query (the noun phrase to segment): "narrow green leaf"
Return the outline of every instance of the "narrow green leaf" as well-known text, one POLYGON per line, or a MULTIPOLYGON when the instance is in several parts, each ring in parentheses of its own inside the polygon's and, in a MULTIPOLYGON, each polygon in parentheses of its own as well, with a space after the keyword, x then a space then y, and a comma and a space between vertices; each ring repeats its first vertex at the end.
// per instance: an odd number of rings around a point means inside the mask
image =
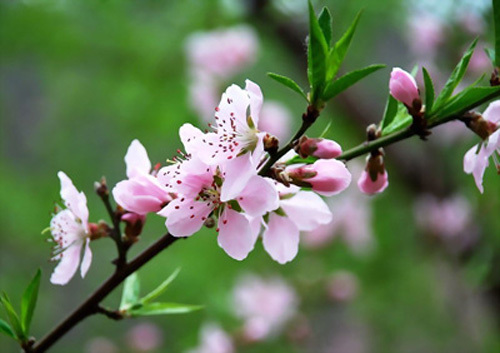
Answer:
POLYGON ((175 303, 165 303, 157 302, 145 305, 137 309, 131 310, 129 311, 129 315, 132 317, 144 316, 159 315, 180 314, 187 313, 199 310, 203 308, 203 306, 195 305, 191 305, 175 303))
POLYGON ((435 94, 433 82, 427 70, 426 70, 424 66, 422 69, 424 81, 425 89, 425 106, 426 114, 430 114, 431 113, 434 102, 435 94))
POLYGON ((495 38, 495 57, 494 61, 493 61, 496 67, 500 67, 500 0, 494 0, 492 1, 493 5, 493 16, 494 20, 495 38))
POLYGON ((278 82, 298 93, 307 101, 308 101, 307 96, 305 93, 296 82, 289 78, 275 73, 267 73, 268 76, 278 82))
POLYGON ((481 104, 485 103, 486 100, 490 100, 497 97, 500 97, 500 86, 490 87, 474 87, 470 86, 458 94, 448 101, 446 105, 439 110, 439 117, 442 118, 448 117, 454 115, 458 115, 468 111, 481 104))
POLYGON ((324 138, 330 129, 331 127, 332 121, 330 120, 319 136, 319 138, 324 138))
POLYGON ((181 268, 177 268, 170 276, 155 289, 148 294, 140 300, 142 302, 141 303, 145 304, 151 301, 161 295, 167 288, 175 279, 179 273, 181 268))
POLYGON ((26 289, 23 295, 21 305, 21 320, 23 329, 26 336, 30 335, 29 334, 29 330, 32 318, 36 304, 39 290, 41 275, 40 269, 38 269, 34 277, 26 289))
POLYGON ((338 79, 328 84, 327 85, 323 94, 322 99, 323 101, 327 101, 353 85, 362 79, 374 72, 385 67, 385 65, 377 64, 379 65, 371 65, 367 67, 347 73, 338 79))
POLYGON ((12 329, 8 323, 1 319, 0 320, 0 333, 3 333, 8 336, 14 339, 16 339, 16 336, 12 329))
POLYGON ((329 55, 327 67, 326 78, 327 82, 331 81, 336 75, 341 65, 344 60, 360 18, 362 11, 360 11, 356 16, 354 20, 350 26, 339 40, 335 43, 334 47, 330 50, 329 55))
POLYGON ((311 102, 313 105, 324 88, 326 71, 326 61, 328 50, 328 46, 326 42, 325 37, 317 19, 311 2, 309 0, 309 22, 310 20, 309 31, 308 60, 308 76, 311 89, 311 102))
POLYGON ((327 7, 323 7, 318 19, 319 24, 325 38, 325 40, 328 46, 330 45, 332 38, 332 19, 331 14, 328 8, 327 7))
POLYGON ((16 338, 23 341, 26 338, 23 330, 18 316, 11 304, 10 300, 5 292, 0 297, 0 301, 3 305, 9 319, 10 324, 16 336, 16 338))
POLYGON ((494 64, 495 66, 495 50, 494 50, 490 48, 484 48, 484 50, 486 54, 490 60, 493 66, 494 64))
MULTIPOLYGON (((395 104, 395 108, 393 102, 388 102, 388 106, 385 111, 390 110, 387 120, 383 120, 385 123, 382 128, 382 135, 386 135, 393 132, 398 131, 410 125, 412 121, 412 117, 408 113, 407 109, 403 103, 397 101, 391 96, 390 100, 394 100, 395 104), (394 108, 396 111, 394 112, 394 108)), ((385 119, 385 113, 384 116, 385 119)))
POLYGON ((383 129, 390 125, 396 115, 398 111, 398 101, 393 97, 389 93, 385 108, 384 113, 380 126, 383 129))
POLYGON ((140 285, 139 278, 136 272, 135 272, 126 279, 123 287, 123 291, 120 306, 120 310, 126 310, 128 309, 138 302, 139 298, 140 285))
POLYGON ((457 65, 450 76, 444 87, 436 99, 434 105, 434 110, 440 109, 452 95, 454 90, 461 81, 465 73, 477 42, 476 38, 469 47, 458 64, 457 65))

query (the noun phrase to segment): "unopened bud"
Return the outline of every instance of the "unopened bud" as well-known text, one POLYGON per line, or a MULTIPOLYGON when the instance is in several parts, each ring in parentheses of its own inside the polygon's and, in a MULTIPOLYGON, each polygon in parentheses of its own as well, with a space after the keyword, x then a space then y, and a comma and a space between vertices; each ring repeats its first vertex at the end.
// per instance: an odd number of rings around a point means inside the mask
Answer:
POLYGON ((138 236, 141 234, 145 221, 146 217, 144 215, 140 215, 135 213, 130 212, 122 215, 121 220, 126 223, 125 230, 125 235, 129 242, 134 243, 138 240, 138 236))
POLYGON ((272 154, 276 153, 278 149, 279 145, 279 140, 274 136, 269 134, 269 133, 267 134, 266 134, 263 140, 264 146, 264 150, 269 153, 272 154))
POLYGON ((107 223, 101 220, 97 224, 95 223, 89 223, 89 236, 91 240, 96 240, 105 237, 109 236, 111 229, 107 223))
POLYGON ((393 68, 390 79, 389 86, 390 94, 397 100, 403 103, 408 107, 411 108, 417 103, 421 105, 421 101, 417 84, 413 76, 407 72, 399 68, 393 68))
POLYGON ((213 217, 211 217, 207 218, 204 222, 204 226, 208 228, 212 228, 214 227, 216 223, 213 217))
POLYGON ((323 159, 330 159, 338 157, 342 154, 342 150, 340 145, 336 141, 320 138, 310 138, 303 136, 296 147, 296 151, 302 158, 306 158, 310 156, 323 159))
POLYGON ((360 191, 366 194, 372 195, 384 191, 388 184, 388 175, 385 169, 383 152, 380 148, 380 150, 376 152, 371 154, 368 158, 365 170, 364 169, 358 181, 358 187, 360 191))
POLYGON ((320 159, 312 164, 299 167, 287 171, 287 176, 293 184, 304 187, 311 187, 316 192, 325 196, 331 196, 339 193, 348 187, 351 181, 351 174, 343 163, 334 159, 320 159))
POLYGON ((95 192, 102 198, 102 197, 106 197, 109 196, 109 191, 105 177, 103 176, 100 181, 101 182, 95 182, 94 185, 95 192))

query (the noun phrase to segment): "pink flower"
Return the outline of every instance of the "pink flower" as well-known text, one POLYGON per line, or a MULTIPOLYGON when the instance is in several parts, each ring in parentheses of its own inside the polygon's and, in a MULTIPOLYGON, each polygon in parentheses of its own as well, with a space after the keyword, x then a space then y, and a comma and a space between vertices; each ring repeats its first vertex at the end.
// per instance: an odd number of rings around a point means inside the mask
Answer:
POLYGON ((90 238, 90 229, 88 221, 89 213, 87 206, 87 200, 85 194, 77 190, 66 174, 60 171, 58 174, 61 184, 61 196, 67 208, 57 213, 52 219, 50 223, 50 228, 53 238, 56 243, 54 260, 59 260, 59 263, 54 270, 50 279, 51 283, 61 285, 65 285, 75 274, 80 264, 80 259, 82 248, 84 253, 80 268, 82 278, 86 275, 92 260, 92 254, 89 246, 90 238))
POLYGON ((214 323, 210 323, 202 326, 200 334, 201 342, 197 348, 189 350, 188 353, 234 353, 235 351, 234 345, 231 337, 218 325, 214 323))
POLYGON ((265 133, 260 133, 257 129, 261 107, 263 102, 263 97, 259 86, 247 79, 246 86, 244 90, 236 85, 231 85, 224 93, 215 113, 216 124, 213 128, 215 132, 204 133, 190 124, 184 124, 180 132, 181 138, 187 153, 194 155, 211 165, 222 163, 237 156, 251 152, 262 147, 262 139, 265 133))
POLYGON ((415 80, 412 75, 405 71, 399 68, 393 68, 391 75, 389 84, 390 94, 397 100, 403 103, 408 107, 412 107, 415 100, 420 100, 419 91, 415 80))
POLYGON ((486 167, 489 165, 489 158, 492 156, 497 169, 500 173, 500 163, 499 163, 496 155, 500 154, 500 129, 498 129, 500 121, 500 101, 495 101, 489 105, 483 114, 483 118, 490 129, 494 131, 484 140, 467 151, 464 157, 464 169, 465 173, 473 175, 476 185, 481 193, 484 193, 483 182, 483 178, 486 167))
POLYGON ((351 181, 351 175, 350 173, 342 162, 332 159, 327 160, 321 159, 312 164, 294 168, 287 170, 288 177, 292 180, 292 182, 300 186, 313 188, 312 190, 324 196, 332 196, 341 192, 347 188, 351 181))
POLYGON ((340 145, 336 141, 320 138, 309 138, 305 137, 302 138, 298 147, 298 152, 301 157, 304 158, 311 156, 322 159, 330 159, 338 157, 342 154, 342 150, 340 145))
POLYGON ((279 141, 282 141, 282 146, 284 143, 286 138, 290 137, 292 119, 290 111, 282 104, 278 102, 267 101, 263 103, 262 109, 260 115, 259 123, 258 127, 260 131, 264 131, 269 133, 277 137, 279 141))
POLYGON ((173 168, 169 167, 159 170, 158 178, 179 195, 157 214, 167 217, 166 226, 173 236, 190 236, 201 228, 208 217, 213 214, 218 216, 218 243, 230 256, 238 260, 244 259, 253 248, 256 240, 256 235, 251 231, 248 217, 258 217, 278 207, 278 195, 270 179, 258 176, 248 157, 242 156, 218 166, 211 166, 196 158, 189 159, 173 168))
POLYGON ((376 179, 372 180, 369 173, 364 169, 358 181, 358 186, 361 191, 366 194, 371 195, 382 192, 387 188, 388 184, 388 176, 387 171, 384 170, 383 174, 376 174, 376 179))
POLYGON ((288 262, 294 259, 298 252, 299 239, 300 231, 311 231, 331 221, 332 215, 326 203, 316 193, 309 191, 302 191, 296 186, 285 187, 284 185, 275 183, 280 195, 279 211, 269 213, 269 218, 262 235, 264 248, 274 260, 281 264, 288 262))
POLYGON ((163 340, 163 336, 161 330, 155 325, 147 322, 138 324, 131 328, 127 333, 126 337, 128 344, 134 351, 141 352, 146 352, 153 351, 157 349, 161 346, 163 340))
POLYGON ((150 174, 151 170, 151 164, 146 151, 142 144, 137 140, 133 140, 128 149, 125 159, 128 180, 121 181, 114 187, 112 192, 115 199, 118 204, 128 211, 142 215, 152 212, 158 212, 171 198, 166 188, 160 184, 156 177, 150 174))
POLYGON ((240 279, 234 289, 233 293, 234 307, 237 315, 244 320, 244 326, 243 330, 246 338, 251 341, 259 341, 280 333, 288 321, 296 315, 298 304, 298 299, 294 289, 280 279, 276 278, 265 280, 258 277, 249 275, 240 279))

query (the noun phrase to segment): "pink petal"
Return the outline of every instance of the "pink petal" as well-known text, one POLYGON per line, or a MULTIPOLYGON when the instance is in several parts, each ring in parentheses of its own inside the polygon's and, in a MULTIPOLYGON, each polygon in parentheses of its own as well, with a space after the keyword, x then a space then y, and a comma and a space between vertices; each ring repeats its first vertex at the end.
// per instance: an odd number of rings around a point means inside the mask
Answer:
POLYGON ((77 271, 80 260, 80 254, 83 242, 79 241, 68 247, 61 255, 62 255, 59 263, 54 270, 52 274, 50 279, 51 283, 59 285, 63 285, 67 284, 77 271))
POLYGON ((192 199, 186 199, 182 197, 172 200, 166 207, 161 210, 158 214, 167 218, 166 223, 166 227, 171 234, 178 237, 189 236, 201 229, 205 220, 213 209, 213 205, 211 203, 207 202, 196 201, 192 199))
POLYGON ((275 213, 271 213, 269 218, 268 227, 263 233, 263 244, 264 248, 274 260, 281 264, 288 262, 295 258, 298 252, 299 236, 299 228, 287 217, 281 216, 275 213))
POLYGON ((388 175, 386 170, 384 170, 384 174, 377 174, 377 179, 374 181, 371 179, 369 173, 364 169, 358 181, 358 187, 360 191, 366 194, 371 195, 382 192, 387 188, 388 184, 388 175))
POLYGON ((240 194, 245 187, 252 176, 256 175, 256 169, 252 166, 251 157, 249 153, 248 153, 229 161, 223 166, 224 178, 224 182, 221 189, 221 201, 224 202, 234 199, 240 194))
POLYGON ((290 220, 302 231, 312 231, 321 225, 328 224, 332 219, 332 213, 327 205, 320 196, 313 192, 307 191, 300 191, 290 198, 285 199, 281 201, 280 205, 287 215, 290 220))
POLYGON ((477 156, 476 152, 478 151, 478 146, 476 145, 474 146, 468 150, 464 156, 463 166, 464 170, 465 173, 470 174, 473 172, 476 162, 477 156))
POLYGON ((498 100, 489 104, 489 105, 482 115, 487 120, 493 123, 498 124, 500 123, 500 100, 498 100))
POLYGON ((268 212, 275 210, 279 207, 279 197, 273 181, 270 179, 254 175, 249 181, 246 186, 236 199, 244 211, 251 216, 260 216, 268 212))
POLYGON ((91 252, 89 244, 90 244, 90 239, 87 238, 85 244, 84 252, 80 269, 81 271, 81 277, 84 278, 86 274, 87 273, 92 261, 92 252, 91 252))
POLYGON ((245 81, 246 85, 245 89, 248 93, 250 98, 250 115, 253 121, 255 126, 257 127, 259 122, 259 117, 263 102, 263 95, 261 90, 259 86, 250 80, 245 81))
POLYGON ((131 178, 143 174, 148 174, 151 169, 151 165, 146 149, 137 139, 133 140, 128 149, 124 159, 127 167, 126 174, 128 178, 131 178))
POLYGON ((253 249, 255 242, 254 237, 250 228, 250 224, 247 218, 242 214, 230 209, 225 209, 220 218, 218 224, 219 229, 218 242, 219 245, 228 255, 237 260, 242 260, 246 258, 249 252, 253 249))
POLYGON ((61 197, 64 201, 66 207, 70 209, 74 215, 80 219, 86 231, 88 231, 88 222, 89 212, 87 206, 87 200, 85 195, 83 192, 79 192, 74 185, 71 180, 64 172, 61 171, 57 173, 61 183, 61 189, 60 193, 61 197))
POLYGON ((74 214, 68 208, 57 213, 51 220, 50 225, 51 233, 53 237, 58 243, 62 243, 62 247, 67 247, 86 236, 86 232, 82 224, 77 221, 74 214))

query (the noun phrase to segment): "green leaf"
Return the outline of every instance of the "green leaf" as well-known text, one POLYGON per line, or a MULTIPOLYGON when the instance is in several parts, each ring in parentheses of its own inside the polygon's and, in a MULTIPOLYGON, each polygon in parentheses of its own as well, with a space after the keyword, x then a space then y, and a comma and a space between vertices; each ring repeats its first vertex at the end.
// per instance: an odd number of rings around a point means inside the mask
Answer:
POLYGON ((142 302, 141 303, 145 304, 151 301, 161 295, 167 288, 175 279, 179 273, 181 268, 177 268, 170 276, 155 289, 148 294, 140 300, 142 302))
POLYGON ((385 67, 385 65, 377 64, 379 65, 371 65, 367 67, 347 73, 338 79, 334 81, 329 83, 326 87, 322 97, 322 100, 326 101, 334 97, 340 93, 353 85, 362 79, 374 72, 385 67))
POLYGON ((495 50, 488 48, 484 48, 484 50, 486 54, 492 63, 494 66, 495 64, 495 50))
POLYGON ((427 70, 426 70, 424 66, 422 69, 424 81, 425 89, 425 106, 426 114, 430 114, 431 113, 434 102, 435 94, 433 82, 427 70))
POLYGON ((289 78, 275 73, 267 73, 268 76, 273 79, 287 87, 298 93, 307 101, 308 101, 307 96, 305 93, 296 82, 289 78))
POLYGON ((385 119, 386 115, 384 114, 382 129, 382 135, 386 135, 391 133, 402 129, 411 125, 412 119, 407 110, 404 104, 395 100, 392 96, 390 96, 388 104, 386 108, 387 116, 387 120, 385 119))
POLYGON ((344 60, 360 18, 362 11, 360 11, 356 16, 354 20, 350 26, 340 39, 336 42, 333 48, 329 51, 328 65, 326 75, 326 81, 328 82, 332 80, 336 75, 341 65, 344 60))
POLYGON ((123 287, 123 291, 120 306, 120 310, 127 310, 139 301, 139 297, 140 285, 139 278, 136 272, 135 272, 126 279, 123 287))
POLYGON ((434 109, 437 110, 441 108, 452 95, 454 90, 461 81, 465 73, 472 55, 478 39, 475 39, 465 53, 462 58, 453 71, 450 77, 446 83, 444 87, 435 101, 434 105, 434 109))
POLYGON ((318 22, 323 33, 326 42, 328 46, 330 45, 332 38, 332 19, 331 14, 328 8, 324 6, 318 18, 318 22))
POLYGON ((29 330, 32 318, 36 304, 39 290, 41 275, 40 269, 38 269, 34 277, 26 289, 23 295, 21 305, 21 320, 23 329, 26 336, 30 335, 29 334, 29 330))
POLYGON ((393 96, 389 94, 388 97, 385 108, 384 113, 382 120, 380 124, 381 128, 382 129, 386 128, 394 119, 398 111, 398 102, 393 96))
POLYGON ((0 333, 3 333, 8 336, 14 339, 16 339, 16 336, 12 329, 8 323, 1 319, 0 320, 0 333))
POLYGON ((3 305, 9 319, 9 321, 17 339, 24 341, 26 337, 25 336, 18 316, 11 304, 10 300, 5 292, 0 297, 0 301, 3 305))
POLYGON ((309 29, 308 62, 308 76, 311 89, 311 103, 315 103, 324 88, 326 71, 326 61, 328 50, 328 46, 326 42, 325 37, 317 19, 311 2, 309 0, 309 18, 310 22, 309 29))
POLYGON ((453 115, 459 115, 474 108, 475 107, 492 99, 500 96, 500 86, 490 87, 476 87, 470 86, 448 101, 448 102, 443 108, 439 110, 439 115, 440 119, 452 116, 453 115))
POLYGON ((494 63, 496 67, 500 67, 500 0, 494 0, 492 1, 493 5, 493 16, 494 20, 495 40, 495 58, 494 63))
POLYGON ((130 310, 128 314, 132 317, 144 316, 159 315, 180 314, 187 313, 199 310, 204 307, 197 305, 191 305, 175 303, 165 303, 157 302, 145 305, 137 309, 130 310))

